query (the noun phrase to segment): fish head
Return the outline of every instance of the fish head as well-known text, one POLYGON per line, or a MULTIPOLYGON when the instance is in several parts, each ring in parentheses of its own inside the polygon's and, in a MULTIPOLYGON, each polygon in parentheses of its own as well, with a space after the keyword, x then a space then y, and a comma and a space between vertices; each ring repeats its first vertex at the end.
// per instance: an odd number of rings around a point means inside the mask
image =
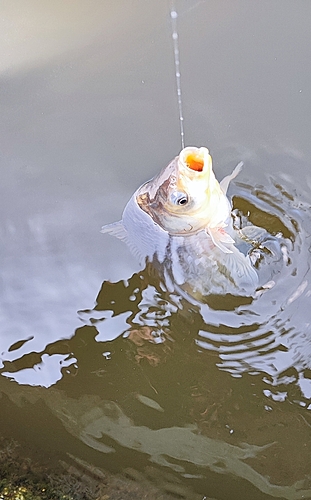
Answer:
POLYGON ((147 213, 153 220, 157 224, 171 235, 189 235, 207 228, 222 226, 230 214, 230 204, 214 175, 212 165, 212 159, 207 148, 185 147, 175 159, 155 177, 140 187, 136 194, 136 200, 139 207, 147 213))

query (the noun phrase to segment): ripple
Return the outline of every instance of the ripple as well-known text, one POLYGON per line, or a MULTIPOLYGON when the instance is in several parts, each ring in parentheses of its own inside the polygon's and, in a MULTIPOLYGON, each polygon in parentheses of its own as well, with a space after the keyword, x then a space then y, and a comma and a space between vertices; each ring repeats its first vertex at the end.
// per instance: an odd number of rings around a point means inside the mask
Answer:
MULTIPOLYGON (((210 309, 200 310, 206 324, 198 333, 196 344, 201 350, 217 352, 219 356, 218 368, 229 372, 234 376, 240 376, 244 373, 265 373, 276 386, 279 380, 284 385, 283 373, 293 366, 297 373, 295 380, 304 380, 299 385, 303 397, 310 397, 309 383, 304 378, 304 370, 311 365, 310 359, 311 343, 305 333, 310 330, 309 298, 311 293, 310 282, 310 246, 309 241, 311 229, 310 205, 289 192, 289 188, 270 178, 269 194, 261 186, 253 188, 245 184, 237 184, 237 193, 233 200, 235 224, 239 224, 238 231, 253 224, 265 231, 259 242, 254 243, 250 253, 256 252, 256 265, 262 287, 261 291, 251 303, 238 305, 232 313, 214 308, 212 315, 210 309), (270 284, 265 289, 264 283, 270 284)), ((293 383, 291 378, 288 383, 293 383)))
POLYGON ((76 436, 87 447, 109 455, 109 463, 129 465, 128 451, 137 453, 138 462, 144 462, 146 456, 161 467, 169 468, 180 478, 200 478, 207 483, 224 472, 228 481, 233 474, 247 481, 263 492, 284 498, 301 498, 300 478, 307 482, 309 451, 300 444, 307 442, 310 429, 309 414, 311 407, 310 265, 310 206, 283 182, 270 179, 267 193, 262 186, 237 185, 233 214, 236 231, 244 231, 246 238, 239 243, 241 251, 250 253, 259 276, 259 289, 251 296, 242 296, 210 294, 200 301, 170 284, 151 264, 128 279, 113 283, 104 280, 93 308, 78 311, 79 326, 70 339, 53 342, 43 350, 34 351, 30 335, 12 344, 6 353, 2 353, 4 365, 0 382, 10 398, 19 404, 26 395, 31 402, 35 396, 26 389, 35 390, 60 420, 69 434, 76 436), (257 450, 251 466, 244 464, 244 443, 257 450), (279 472, 279 456, 291 472, 290 478, 279 472), (188 447, 188 441, 198 438, 195 453, 188 447), (206 446, 215 448, 215 457, 207 453, 206 446), (172 429, 177 429, 180 436, 171 437, 172 429), (228 450, 232 451, 232 459, 227 465, 228 450), (163 434, 163 442, 159 448, 159 437, 163 434), (174 440, 174 446, 171 450, 167 444, 174 440))

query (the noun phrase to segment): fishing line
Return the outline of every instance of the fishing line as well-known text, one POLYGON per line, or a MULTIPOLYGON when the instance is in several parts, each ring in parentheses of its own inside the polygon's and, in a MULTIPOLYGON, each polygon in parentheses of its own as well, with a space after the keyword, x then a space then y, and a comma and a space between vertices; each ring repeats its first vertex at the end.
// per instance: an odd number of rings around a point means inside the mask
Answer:
POLYGON ((183 120, 184 122, 183 113, 182 101, 181 84, 180 63, 179 56, 179 40, 177 27, 177 23, 178 13, 177 13, 175 0, 172 0, 170 13, 172 33, 173 47, 174 52, 175 70, 177 96, 179 115, 180 130, 182 150, 185 146, 184 137, 184 129, 183 120))

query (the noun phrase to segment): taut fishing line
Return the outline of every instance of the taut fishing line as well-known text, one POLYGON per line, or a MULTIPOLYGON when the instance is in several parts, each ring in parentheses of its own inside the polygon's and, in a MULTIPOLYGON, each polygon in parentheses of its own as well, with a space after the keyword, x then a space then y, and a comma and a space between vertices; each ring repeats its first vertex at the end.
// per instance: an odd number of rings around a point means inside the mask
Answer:
POLYGON ((185 146, 184 133, 184 123, 182 102, 181 81, 179 50, 179 39, 177 25, 177 21, 178 15, 175 0, 172 0, 170 13, 172 32, 173 48, 174 52, 175 70, 176 82, 177 96, 179 115, 180 130, 182 150, 185 146))

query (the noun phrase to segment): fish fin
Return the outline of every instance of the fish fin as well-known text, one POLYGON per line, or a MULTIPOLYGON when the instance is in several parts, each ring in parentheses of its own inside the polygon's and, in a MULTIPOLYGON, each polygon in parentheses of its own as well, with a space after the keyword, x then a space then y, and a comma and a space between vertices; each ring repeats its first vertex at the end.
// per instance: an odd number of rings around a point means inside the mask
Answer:
POLYGON ((232 250, 226 245, 232 245, 235 243, 231 236, 222 228, 217 227, 215 228, 206 228, 206 231, 211 238, 215 246, 216 246, 225 253, 232 253, 232 250))
POLYGON ((119 239, 124 241, 126 240, 128 235, 126 230, 123 224, 122 220, 117 222, 116 222, 102 226, 101 231, 101 233, 108 233, 113 236, 114 236, 119 239))
POLYGON ((233 279, 236 285, 245 289, 245 290, 254 289, 258 286, 258 275, 256 271, 253 267, 251 263, 250 258, 242 253, 235 247, 233 247, 233 252, 229 255, 226 256, 226 261, 225 265, 233 279))
POLYGON ((230 181, 234 179, 240 172, 241 171, 243 166, 243 162, 241 161, 234 169, 232 173, 224 178, 220 183, 220 186, 224 194, 228 193, 227 192, 230 181))
POLYGON ((133 256, 139 263, 142 267, 145 263, 146 265, 146 257, 134 244, 129 242, 130 241, 126 241, 126 243, 130 251, 133 256))
POLYGON ((133 256, 139 260, 142 265, 145 260, 146 256, 141 252, 141 249, 136 246, 131 240, 127 231, 124 226, 123 222, 122 220, 117 222, 105 225, 101 229, 101 233, 107 233, 121 240, 126 243, 129 249, 133 256))

